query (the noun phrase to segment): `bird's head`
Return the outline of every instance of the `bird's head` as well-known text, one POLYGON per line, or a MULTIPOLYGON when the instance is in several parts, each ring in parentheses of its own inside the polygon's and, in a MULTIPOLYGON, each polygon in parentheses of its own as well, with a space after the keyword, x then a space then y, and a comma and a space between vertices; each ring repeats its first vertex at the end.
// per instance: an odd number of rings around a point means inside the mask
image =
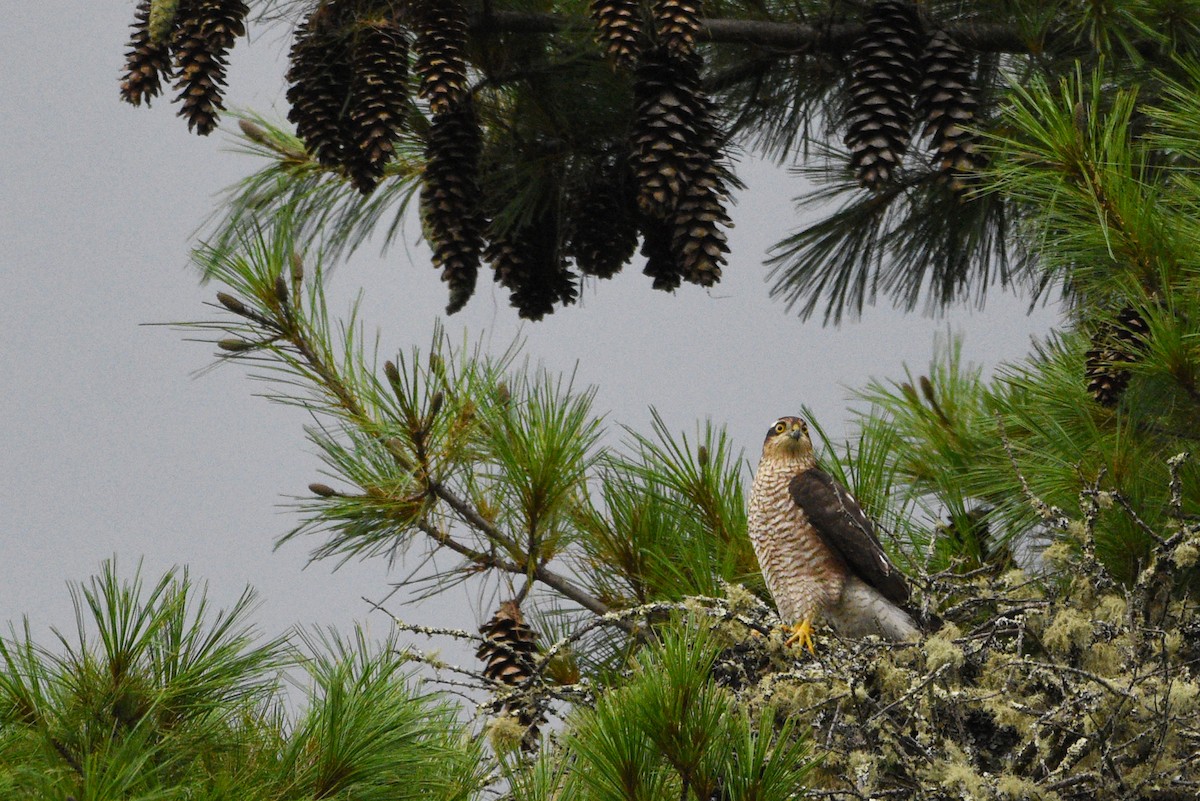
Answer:
POLYGON ((793 416, 785 416, 777 420, 768 431, 763 444, 763 456, 793 460, 797 459, 808 460, 813 457, 813 449, 806 422, 801 418, 793 416))

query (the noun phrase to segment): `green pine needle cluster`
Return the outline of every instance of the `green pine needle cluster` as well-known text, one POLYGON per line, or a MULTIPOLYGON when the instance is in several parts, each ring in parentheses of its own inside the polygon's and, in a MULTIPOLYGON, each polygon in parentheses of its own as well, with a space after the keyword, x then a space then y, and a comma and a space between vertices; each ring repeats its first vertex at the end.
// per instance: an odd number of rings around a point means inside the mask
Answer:
POLYGON ((534 766, 513 774, 513 801, 545 801, 565 797, 595 801, 706 801, 715 797, 739 801, 786 801, 803 788, 813 764, 809 741, 795 722, 768 712, 751 714, 734 694, 716 683, 711 672, 720 649, 715 639, 703 629, 683 626, 666 631, 661 642, 640 652, 631 667, 628 680, 567 720, 557 748, 544 750, 534 766))
POLYGON ((203 587, 193 583, 185 571, 170 570, 155 582, 144 581, 140 568, 125 580, 111 560, 88 583, 71 586, 77 621, 75 632, 58 632, 49 646, 34 639, 29 621, 0 638, 0 794, 7 799, 207 799, 244 798, 256 801, 335 797, 466 801, 480 786, 477 746, 467 738, 448 703, 416 693, 406 658, 394 640, 369 645, 361 631, 351 640, 313 636, 292 645, 285 638, 262 639, 247 619, 257 604, 249 589, 228 610, 213 612, 203 587), (297 712, 285 692, 284 672, 307 676, 308 698, 297 712))

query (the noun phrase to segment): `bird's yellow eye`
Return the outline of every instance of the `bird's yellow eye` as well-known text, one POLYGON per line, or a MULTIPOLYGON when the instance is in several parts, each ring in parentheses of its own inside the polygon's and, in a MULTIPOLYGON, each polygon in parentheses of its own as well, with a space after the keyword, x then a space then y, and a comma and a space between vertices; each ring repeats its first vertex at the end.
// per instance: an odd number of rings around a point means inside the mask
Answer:
POLYGON ((779 421, 774 427, 775 433, 779 434, 784 433, 787 429, 787 425, 784 421, 779 421))

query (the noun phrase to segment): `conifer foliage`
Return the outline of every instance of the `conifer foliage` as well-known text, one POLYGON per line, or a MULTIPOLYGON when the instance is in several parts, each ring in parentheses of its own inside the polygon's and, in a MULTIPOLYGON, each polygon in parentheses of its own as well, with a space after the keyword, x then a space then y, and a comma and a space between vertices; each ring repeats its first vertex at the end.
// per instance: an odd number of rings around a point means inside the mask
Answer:
MULTIPOLYGON (((1078 67, 1124 73, 1108 83, 1110 95, 1127 77, 1156 71, 1176 80, 1196 33, 1170 4, 1120 4, 1121 13, 1101 13, 1094 4, 998 4, 871 0, 867 2, 703 3, 698 0, 597 0, 530 4, 521 0, 311 0, 263 3, 256 7, 272 24, 296 24, 288 71, 290 114, 308 157, 282 135, 253 150, 280 158, 239 187, 215 238, 231 244, 238 226, 265 212, 317 209, 310 233, 336 256, 382 232, 389 246, 406 232, 399 219, 420 187, 425 235, 451 291, 448 309, 459 310, 471 295, 486 230, 512 244, 515 229, 554 217, 554 257, 503 258, 501 285, 534 274, 551 286, 520 289, 516 314, 541 317, 574 299, 587 277, 611 277, 640 250, 652 288, 673 291, 686 284, 713 286, 726 268, 731 195, 739 186, 731 154, 798 166, 814 183, 798 201, 810 222, 782 236, 771 259, 775 294, 807 316, 822 307, 832 322, 886 296, 907 309, 928 302, 931 310, 984 297, 988 285, 1069 286, 1038 281, 1026 239, 1012 235, 1019 205, 988 190, 992 135, 1007 98, 1033 78, 1060 79, 1078 67), (592 203, 575 194, 607 186, 614 159, 625 159, 632 174, 592 203), (601 258, 602 231, 610 231, 612 246, 601 258)), ((132 103, 147 101, 176 79, 185 115, 195 130, 210 131, 223 104, 224 53, 242 27, 243 0, 145 0, 137 8, 121 94, 132 103)))

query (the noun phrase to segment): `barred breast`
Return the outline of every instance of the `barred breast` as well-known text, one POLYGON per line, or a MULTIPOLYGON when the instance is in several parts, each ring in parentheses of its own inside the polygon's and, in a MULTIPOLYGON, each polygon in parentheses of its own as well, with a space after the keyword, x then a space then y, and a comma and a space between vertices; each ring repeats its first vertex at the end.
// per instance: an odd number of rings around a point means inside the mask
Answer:
POLYGON ((748 510, 748 530, 762 572, 782 618, 788 625, 810 616, 816 616, 839 599, 845 579, 845 569, 839 557, 828 549, 789 494, 788 483, 806 465, 774 460, 763 460, 754 479, 748 510))

